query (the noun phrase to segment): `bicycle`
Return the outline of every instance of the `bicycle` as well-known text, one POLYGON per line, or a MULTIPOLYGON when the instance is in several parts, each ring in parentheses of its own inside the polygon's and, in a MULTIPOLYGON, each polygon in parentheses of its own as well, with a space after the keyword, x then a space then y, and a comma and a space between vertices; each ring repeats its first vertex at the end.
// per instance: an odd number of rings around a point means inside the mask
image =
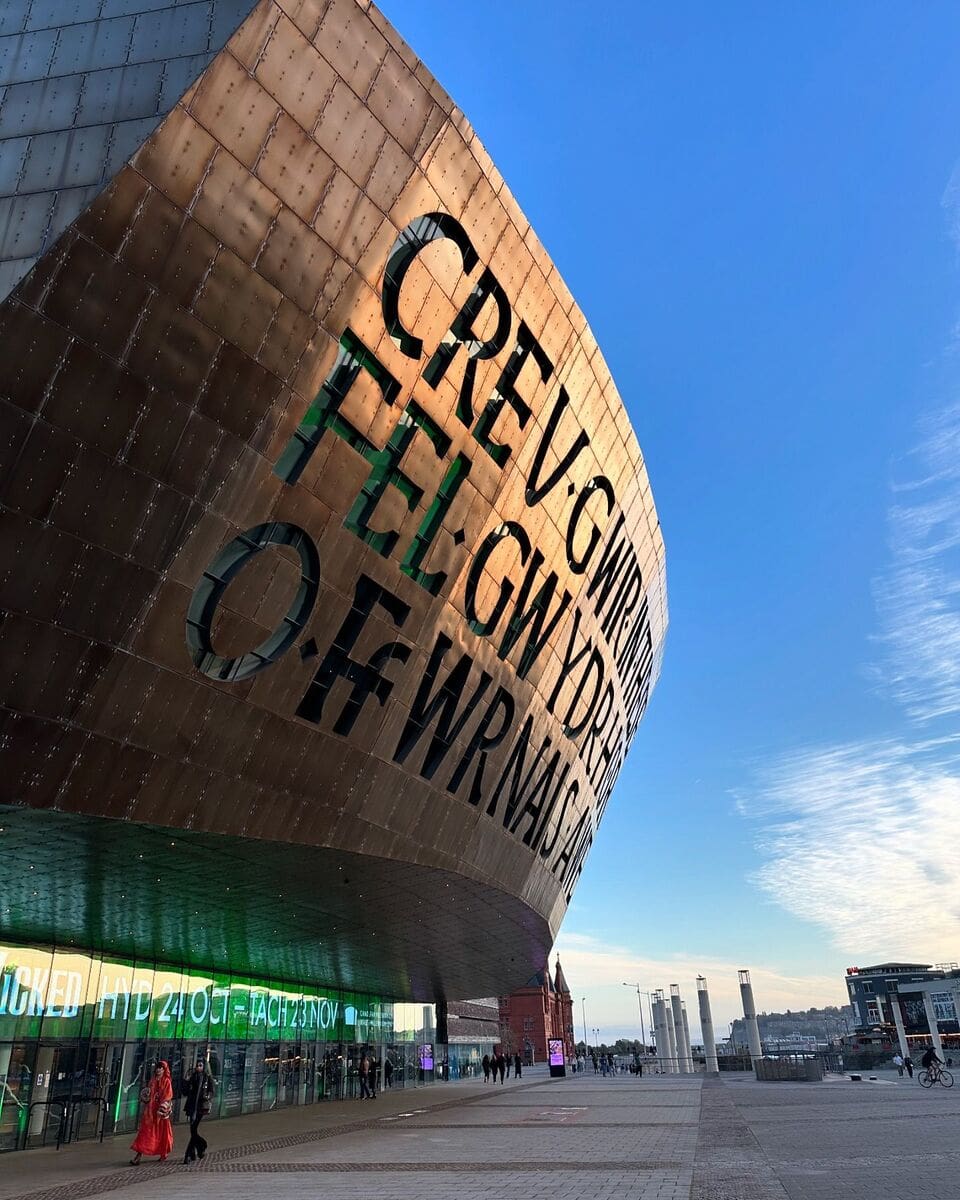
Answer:
POLYGON ((944 1068, 935 1065, 928 1069, 921 1070, 918 1075, 918 1081, 922 1087, 929 1088, 937 1083, 946 1088, 951 1088, 954 1082, 953 1075, 944 1068))

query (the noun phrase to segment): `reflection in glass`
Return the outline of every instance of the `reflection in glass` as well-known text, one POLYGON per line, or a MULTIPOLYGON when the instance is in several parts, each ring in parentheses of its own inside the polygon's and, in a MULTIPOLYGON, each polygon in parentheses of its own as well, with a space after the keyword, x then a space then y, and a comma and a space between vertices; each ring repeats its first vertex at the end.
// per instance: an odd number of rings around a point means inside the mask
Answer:
POLYGON ((55 1142, 61 1130, 77 1140, 133 1131, 137 1127, 141 1094, 159 1058, 169 1062, 174 1086, 174 1121, 185 1121, 181 1108, 182 1080, 200 1057, 208 1062, 216 1086, 210 1118, 359 1096, 360 1063, 365 1055, 376 1064, 377 1089, 417 1086, 445 1076, 447 1047, 436 1044, 435 1008, 308 984, 271 982, 185 968, 0 944, 0 1150, 55 1142))

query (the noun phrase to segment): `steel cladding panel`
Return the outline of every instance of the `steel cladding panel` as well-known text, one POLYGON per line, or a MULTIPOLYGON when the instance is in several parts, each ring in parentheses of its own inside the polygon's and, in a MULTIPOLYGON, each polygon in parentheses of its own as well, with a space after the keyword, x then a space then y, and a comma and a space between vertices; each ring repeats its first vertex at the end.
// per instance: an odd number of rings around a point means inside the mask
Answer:
MULTIPOLYGON (((377 11, 350 0, 262 0, 142 145, 0 308, 2 332, 2 742, 6 803, 362 855, 372 876, 384 862, 415 891, 432 870, 447 891, 431 896, 470 927, 466 896, 504 897, 501 943, 523 945, 524 961, 482 980, 507 991, 554 935, 659 670, 666 624, 663 542, 640 450, 604 360, 581 312, 464 117, 377 11)), ((105 79, 85 94, 96 120, 123 121, 116 93, 105 79)), ((434 990, 444 991, 443 955, 428 944, 419 951, 434 990)), ((70 70, 92 67, 79 40, 70 70)), ((393 909, 386 897, 379 918, 389 939, 393 909)))
POLYGON ((0 9, 0 299, 8 294, 152 132, 254 6, 255 0, 6 0, 0 9))

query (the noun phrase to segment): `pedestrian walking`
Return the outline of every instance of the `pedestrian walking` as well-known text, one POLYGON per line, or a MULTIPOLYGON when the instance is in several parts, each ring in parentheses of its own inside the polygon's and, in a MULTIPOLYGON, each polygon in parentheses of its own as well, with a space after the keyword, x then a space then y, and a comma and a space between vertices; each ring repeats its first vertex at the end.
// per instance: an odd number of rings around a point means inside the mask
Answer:
POLYGON ((909 1055, 904 1058, 904 1065, 910 1079, 913 1079, 914 1065, 912 1058, 909 1055))
POLYGON ((522 1060, 520 1054, 516 1053, 514 1056, 514 1074, 516 1079, 520 1079, 522 1076, 522 1060))
POLYGON ((365 1053, 361 1059, 359 1069, 360 1099, 371 1098, 369 1083, 370 1060, 365 1053))
POLYGON ((392 1062, 389 1057, 387 1057, 384 1066, 384 1079, 385 1087, 392 1088, 392 1080, 394 1068, 392 1062))
POLYGON ((371 1099, 375 1099, 377 1090, 377 1063, 375 1056, 371 1056, 368 1071, 368 1088, 371 1099))
POLYGON ((182 1094, 185 1101, 185 1112, 189 1120, 190 1138, 184 1157, 184 1164, 189 1164, 198 1159, 202 1161, 209 1145, 199 1132, 199 1126, 203 1118, 210 1113, 214 1096, 215 1084, 204 1058, 199 1058, 191 1075, 184 1080, 182 1094))
POLYGON ((157 1156, 162 1163, 173 1148, 173 1134, 171 1121, 173 1102, 173 1090, 168 1062, 161 1060, 157 1064, 153 1078, 141 1094, 142 1107, 137 1134, 130 1148, 136 1153, 130 1165, 138 1166, 144 1154, 150 1157, 157 1156))
POLYGON ((485 1082, 489 1082, 491 1063, 490 1057, 488 1054, 484 1054, 482 1061, 482 1068, 485 1082))
POLYGON ((512 1061, 511 1057, 508 1053, 505 1057, 505 1065, 506 1077, 509 1078, 511 1069, 512 1061))
POLYGON ((894 1055, 892 1060, 894 1065, 898 1069, 898 1074, 901 1078, 904 1073, 904 1058, 898 1053, 894 1055))
POLYGON ((498 1054, 496 1062, 501 1085, 503 1085, 506 1065, 506 1060, 502 1051, 498 1054))

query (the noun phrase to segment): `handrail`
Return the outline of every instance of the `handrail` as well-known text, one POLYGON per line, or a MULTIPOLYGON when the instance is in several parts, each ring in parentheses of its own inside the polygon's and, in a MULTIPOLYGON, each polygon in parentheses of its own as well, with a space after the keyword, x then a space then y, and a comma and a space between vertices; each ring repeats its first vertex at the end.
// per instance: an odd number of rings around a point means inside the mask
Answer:
POLYGON ((23 1148, 26 1148, 30 1133, 30 1126, 33 1108, 59 1106, 60 1114, 56 1145, 58 1151, 64 1143, 68 1144, 73 1140, 78 1117, 82 1117, 83 1105, 94 1104, 99 1107, 100 1143, 104 1141, 106 1119, 108 1112, 108 1104, 103 1096, 72 1095, 33 1101, 28 1108, 28 1116, 24 1126, 23 1148))
POLYGON ((56 1104, 61 1109, 57 1143, 57 1149, 60 1148, 68 1103, 60 1098, 49 1099, 34 1101, 28 1106, 28 1117, 24 1127, 23 1147, 25 1150, 28 1140, 33 1109, 37 1107, 49 1107, 56 1104))

